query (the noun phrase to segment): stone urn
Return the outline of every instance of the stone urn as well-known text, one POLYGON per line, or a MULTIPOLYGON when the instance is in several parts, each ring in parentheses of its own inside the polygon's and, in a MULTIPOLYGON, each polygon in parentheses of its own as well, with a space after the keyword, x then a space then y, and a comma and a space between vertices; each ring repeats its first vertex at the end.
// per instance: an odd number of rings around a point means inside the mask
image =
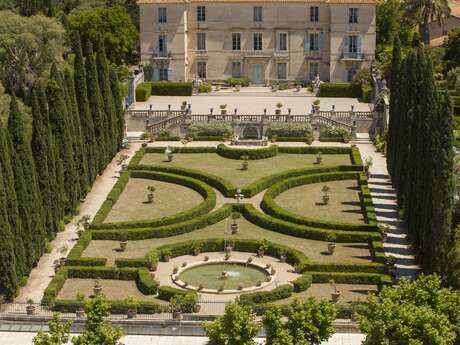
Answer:
POLYGON ((181 311, 177 310, 173 310, 172 313, 172 318, 175 320, 180 320, 182 319, 182 315, 181 311))
POLYGON ((66 258, 65 257, 61 257, 59 260, 59 265, 61 266, 65 266, 66 260, 66 258))
POLYGON ((37 306, 30 304, 26 306, 26 311, 27 315, 34 315, 36 311, 36 307, 37 306))
POLYGON ((336 290, 332 292, 331 293, 331 299, 333 303, 337 303, 341 295, 341 292, 337 290, 336 290))
POLYGON ((326 205, 329 203, 330 197, 329 195, 323 195, 323 204, 326 205))
POLYGON ((97 280, 96 279, 95 284, 93 288, 93 291, 96 296, 100 294, 103 288, 102 284, 97 280))
POLYGON ((76 316, 79 318, 83 318, 85 314, 85 311, 83 307, 81 306, 77 308, 76 312, 76 316))
POLYGON ((237 223, 235 222, 236 223, 232 223, 231 226, 231 230, 232 234, 236 234, 238 232, 238 228, 239 228, 237 223))
POLYGON ((133 319, 137 316, 137 312, 136 308, 129 308, 127 311, 127 318, 129 319, 133 319))
POLYGON ((285 254, 281 254, 283 255, 280 255, 280 262, 285 263, 287 260, 287 256, 285 254))
POLYGON ((128 240, 123 240, 121 241, 120 242, 120 251, 124 252, 126 249, 128 242, 128 240))
POLYGON ((328 251, 330 255, 334 254, 334 253, 336 249, 336 245, 337 247, 336 243, 331 242, 329 243, 328 244, 328 251))

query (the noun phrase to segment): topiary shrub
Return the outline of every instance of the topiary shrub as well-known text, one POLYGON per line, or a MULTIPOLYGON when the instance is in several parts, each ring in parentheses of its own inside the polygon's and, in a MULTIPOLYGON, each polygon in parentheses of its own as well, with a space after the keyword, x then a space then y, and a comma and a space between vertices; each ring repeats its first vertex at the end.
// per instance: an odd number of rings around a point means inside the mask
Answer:
POLYGON ((152 92, 152 84, 150 83, 140 83, 136 88, 136 101, 147 101, 150 96, 152 92))
POLYGON ((234 86, 239 85, 244 87, 249 86, 249 79, 245 77, 237 78, 233 78, 233 77, 225 80, 225 82, 231 86, 234 86))
POLYGON ((342 128, 322 128, 320 132, 320 136, 319 140, 322 141, 338 141, 349 142, 351 138, 350 132, 342 128))
POLYGON ((232 133, 232 127, 230 123, 226 122, 220 122, 216 121, 214 122, 204 123, 200 123, 192 124, 188 129, 188 134, 193 138, 198 140, 202 137, 217 137, 222 138, 229 137, 232 133))
POLYGON ((321 83, 319 92, 319 96, 322 97, 337 97, 352 98, 356 98, 357 96, 355 92, 351 83, 321 83))
POLYGON ((191 82, 153 82, 151 88, 151 95, 168 96, 191 96, 193 91, 193 87, 191 82))
POLYGON ((212 90, 212 86, 211 84, 206 82, 202 82, 198 87, 198 93, 210 93, 212 90))
POLYGON ((313 140, 313 135, 311 125, 308 123, 275 123, 270 124, 270 137, 272 138, 277 137, 280 141, 279 137, 288 138, 305 138, 305 140, 309 145, 313 140))

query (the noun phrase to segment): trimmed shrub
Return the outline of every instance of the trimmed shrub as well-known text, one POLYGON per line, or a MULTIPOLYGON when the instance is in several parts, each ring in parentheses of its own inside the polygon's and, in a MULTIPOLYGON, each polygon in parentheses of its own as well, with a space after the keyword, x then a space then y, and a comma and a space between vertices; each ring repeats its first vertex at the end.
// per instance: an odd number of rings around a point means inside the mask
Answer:
POLYGON ((158 289, 158 299, 166 301, 170 301, 173 298, 179 296, 184 297, 189 294, 194 295, 198 295, 194 292, 188 291, 168 286, 160 286, 158 289))
POLYGON ((351 161, 353 165, 356 165, 361 167, 362 170, 363 164, 363 163, 360 152, 357 146, 356 145, 352 145, 351 148, 351 161))
POLYGON ((308 146, 303 146, 301 147, 279 147, 278 149, 279 153, 294 154, 316 154, 320 152, 323 154, 351 154, 351 149, 348 147, 337 147, 329 146, 331 147, 308 146))
POLYGON ((44 306, 52 306, 55 299, 59 293, 68 277, 68 273, 67 268, 61 268, 55 275, 44 291, 44 294, 40 303, 44 306))
POLYGON ((261 291, 252 293, 242 294, 240 297, 240 302, 247 305, 268 303, 287 298, 291 296, 294 290, 293 286, 289 284, 285 284, 277 287, 275 289, 268 291, 261 291))
POLYGON ((226 79, 225 82, 231 86, 233 86, 240 85, 244 87, 249 86, 249 80, 247 77, 235 78, 231 77, 226 79))
POLYGON ((223 144, 217 146, 216 153, 223 157, 231 159, 241 159, 241 156, 247 156, 249 160, 254 160, 263 159, 276 156, 278 153, 278 146, 274 145, 268 147, 257 149, 249 149, 235 148, 231 148, 223 144))
POLYGON ((208 93, 212 92, 212 86, 211 84, 206 82, 203 82, 199 84, 198 89, 198 93, 208 93))
POLYGON ((323 128, 322 130, 321 128, 319 140, 322 141, 337 141, 348 142, 351 138, 350 132, 342 128, 323 128))
POLYGON ((369 263, 344 262, 336 263, 307 262, 306 262, 296 266, 299 272, 304 272, 308 271, 313 272, 352 272, 386 274, 386 268, 384 264, 371 262, 369 263))
POLYGON ((78 241, 69 253, 66 260, 66 266, 105 266, 107 262, 107 258, 100 258, 82 257, 82 254, 89 244, 92 238, 92 234, 91 231, 85 231, 80 237, 78 241))
MULTIPOLYGON (((217 151, 216 147, 172 147, 173 153, 214 153, 217 151)), ((148 147, 145 149, 145 153, 164 153, 166 149, 166 147, 148 147)))
MULTIPOLYGON (((376 224, 358 224, 342 222, 308 218, 285 210, 276 203, 275 198, 286 190, 302 185, 330 181, 354 179, 359 178, 360 173, 356 172, 334 172, 330 173, 314 174, 291 178, 277 183, 268 189, 264 195, 261 207, 266 213, 277 218, 294 223, 304 225, 329 229, 357 231, 377 231, 376 224)), ((362 203, 363 213, 365 213, 366 205, 362 203)))
POLYGON ((339 284, 356 284, 377 285, 380 290, 383 287, 392 285, 391 277, 387 275, 370 273, 354 272, 305 272, 312 275, 312 283, 327 283, 332 280, 339 284))
POLYGON ((322 83, 320 84, 319 95, 321 97, 340 97, 353 98, 357 97, 351 83, 322 83))
POLYGON ((152 84, 150 83, 140 83, 136 88, 136 101, 141 101, 139 102, 147 101, 150 96, 152 93, 152 84))
POLYGON ((312 282, 312 276, 309 274, 303 274, 303 275, 296 279, 292 282, 294 292, 299 292, 306 291, 311 286, 312 282))
MULTIPOLYGON (((141 300, 142 301, 136 301, 138 313, 145 314, 151 314, 160 313, 164 312, 168 310, 168 306, 157 303, 157 302, 141 300)), ((60 312, 75 312, 79 307, 84 306, 82 302, 75 300, 54 300, 53 311, 60 312)), ((110 306, 110 310, 112 314, 125 314, 130 306, 125 301, 109 300, 110 306)))
POLYGON ((308 123, 292 123, 288 122, 284 123, 277 123, 275 122, 270 124, 270 138, 277 137, 277 140, 281 141, 280 137, 281 138, 304 138, 305 142, 309 144, 313 141, 313 135, 311 125, 308 123))
POLYGON ((371 101, 373 88, 369 85, 362 85, 361 90, 362 95, 361 97, 363 102, 368 103, 372 102, 371 101))
POLYGON ((214 122, 200 123, 192 124, 188 129, 188 134, 193 138, 198 140, 202 137, 216 137, 220 138, 229 137, 232 133, 232 128, 231 124, 227 122, 213 121, 214 122))
POLYGON ((146 149, 141 147, 134 155, 131 159, 128 166, 128 169, 133 169, 138 165, 139 165, 144 156, 146 149))
POLYGON ((153 82, 151 88, 151 95, 168 96, 191 96, 193 91, 193 87, 191 82, 153 82))

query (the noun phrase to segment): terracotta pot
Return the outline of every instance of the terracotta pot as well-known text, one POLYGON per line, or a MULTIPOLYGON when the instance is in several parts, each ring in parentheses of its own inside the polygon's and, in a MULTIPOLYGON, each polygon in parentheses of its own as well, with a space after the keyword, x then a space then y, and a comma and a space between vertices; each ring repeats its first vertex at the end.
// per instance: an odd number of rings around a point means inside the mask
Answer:
POLYGON ((122 241, 120 243, 120 249, 121 251, 125 251, 128 243, 128 241, 126 240, 122 241))
POLYGON ((26 311, 27 315, 34 315, 36 310, 36 306, 34 305, 27 305, 26 307, 26 311))
POLYGON ((103 288, 102 285, 97 285, 93 287, 93 291, 95 295, 99 295, 101 292, 103 288))
POLYGON ((340 291, 335 291, 331 293, 331 298, 333 303, 337 303, 340 297, 341 293, 340 291))
POLYGON ((326 205, 329 203, 330 197, 329 195, 323 195, 323 203, 326 205))

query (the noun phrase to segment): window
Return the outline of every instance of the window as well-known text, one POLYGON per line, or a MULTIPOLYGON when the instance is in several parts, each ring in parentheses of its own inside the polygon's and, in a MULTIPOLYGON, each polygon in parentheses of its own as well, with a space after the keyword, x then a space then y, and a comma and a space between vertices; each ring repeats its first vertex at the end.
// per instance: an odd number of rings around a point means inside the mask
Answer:
POLYGON ((319 33, 309 33, 309 47, 308 47, 310 51, 318 51, 319 49, 319 33))
POLYGON ((286 79, 287 77, 287 64, 285 63, 278 63, 277 66, 277 79, 286 79))
POLYGON ((168 81, 168 69, 164 68, 160 68, 159 71, 159 80, 162 81, 168 81))
POLYGON ((197 9, 197 21, 200 22, 204 22, 206 19, 206 15, 205 6, 198 6, 197 9))
POLYGON ((197 63, 197 76, 202 79, 206 79, 206 62, 204 61, 200 61, 198 62, 197 63))
POLYGON ((349 8, 349 23, 358 23, 358 8, 349 8))
POLYGON ((206 50, 206 34, 203 32, 198 32, 197 35, 197 50, 206 50))
POLYGON ((159 7, 161 8, 158 8, 158 22, 161 23, 166 23, 167 21, 167 9, 163 7, 159 7))
POLYGON ((356 73, 356 69, 353 67, 346 69, 346 81, 348 82, 352 82, 353 78, 356 73))
POLYGON ((313 7, 310 7, 310 21, 313 22, 318 22, 319 20, 319 7, 315 6, 311 6, 313 7))
POLYGON ((309 69, 309 80, 314 80, 317 74, 318 76, 319 74, 319 63, 317 62, 310 62, 309 69))
POLYGON ((236 62, 232 62, 232 77, 235 78, 240 78, 241 76, 241 62, 237 61, 236 62))
POLYGON ((167 55, 167 39, 165 35, 159 35, 158 38, 158 53, 160 57, 163 56, 163 57, 167 55))
POLYGON ((350 35, 352 36, 348 36, 348 53, 358 53, 358 36, 354 35, 350 35))
POLYGON ((263 44, 262 37, 262 33, 254 33, 253 36, 253 49, 256 50, 262 50, 263 44))
POLYGON ((232 50, 237 50, 237 51, 241 50, 241 33, 232 33, 232 50))
POLYGON ((287 49, 287 33, 285 32, 279 32, 278 35, 277 45, 277 49, 281 51, 286 51, 287 49))
POLYGON ((255 6, 253 9, 253 18, 254 22, 262 22, 263 20, 262 7, 260 6, 255 6))

